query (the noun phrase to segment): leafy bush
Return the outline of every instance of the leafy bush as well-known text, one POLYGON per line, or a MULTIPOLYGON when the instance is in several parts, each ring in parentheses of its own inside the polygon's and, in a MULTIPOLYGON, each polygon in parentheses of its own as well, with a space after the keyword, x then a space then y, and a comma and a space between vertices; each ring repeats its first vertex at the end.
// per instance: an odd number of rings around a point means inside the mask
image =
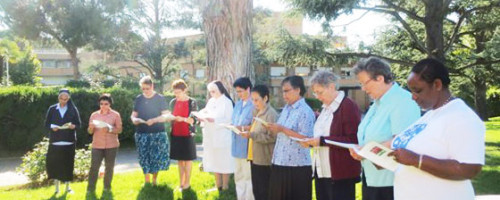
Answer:
MULTIPOLYGON (((22 158, 22 163, 16 170, 17 172, 25 175, 29 178, 31 182, 46 182, 48 177, 46 171, 46 156, 48 149, 49 143, 49 139, 45 136, 42 141, 35 145, 35 148, 31 151, 25 154, 22 158)), ((80 149, 76 150, 75 155, 74 175, 77 180, 85 180, 88 175, 88 170, 90 169, 91 155, 90 146, 89 149, 80 149)))
POLYGON ((90 88, 91 85, 89 81, 85 80, 68 80, 65 85, 66 87, 77 88, 90 88))
MULTIPOLYGON (((36 144, 40 142, 44 136, 47 136, 48 130, 44 126, 45 115, 49 106, 57 103, 58 92, 60 88, 56 87, 40 87, 12 86, 14 87, 0 87, 0 149, 9 151, 14 150, 28 151, 36 144)), ((133 108, 133 102, 136 96, 141 93, 139 89, 136 90, 126 89, 115 86, 115 87, 97 90, 85 88, 70 88, 71 98, 78 109, 80 114, 82 125, 77 131, 77 147, 81 147, 90 142, 90 136, 86 131, 91 113, 99 109, 97 100, 100 94, 105 93, 110 93, 114 100, 112 108, 121 114, 123 127, 123 131, 119 136, 120 141, 129 141, 133 142, 133 136, 135 129, 129 118, 133 108)), ((174 97, 168 94, 166 97, 168 103, 174 97)), ((198 101, 200 108, 204 107, 204 101, 198 101)))
POLYGON ((322 107, 322 102, 320 100, 313 98, 305 98, 306 103, 311 107, 313 111, 321 111, 322 107))

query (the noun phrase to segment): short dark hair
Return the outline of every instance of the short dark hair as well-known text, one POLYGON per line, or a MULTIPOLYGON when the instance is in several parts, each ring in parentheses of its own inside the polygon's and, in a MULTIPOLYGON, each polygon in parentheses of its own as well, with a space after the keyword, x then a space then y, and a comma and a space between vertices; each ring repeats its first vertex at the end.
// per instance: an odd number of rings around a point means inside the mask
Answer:
POLYGON ((299 88, 300 90, 300 96, 304 96, 306 90, 303 78, 301 76, 293 75, 294 76, 289 76, 284 79, 281 84, 282 86, 286 83, 288 82, 292 87, 292 88, 296 89, 299 88))
POLYGON ((233 86, 234 88, 239 87, 245 89, 245 90, 249 88, 252 89, 252 84, 249 78, 247 77, 241 77, 237 79, 233 84, 233 86))
POLYGON ((389 63, 385 60, 380 58, 374 57, 370 57, 368 58, 364 58, 358 61, 352 71, 357 75, 358 74, 363 71, 364 71, 370 75, 371 79, 376 79, 378 75, 379 76, 383 76, 384 78, 384 82, 387 84, 392 82, 393 80, 393 75, 391 71, 389 63))
POLYGON ((103 94, 99 97, 98 102, 104 101, 108 101, 110 104, 111 105, 113 104, 113 100, 110 94, 106 93, 103 94))
POLYGON ((180 79, 173 81, 172 86, 171 85, 172 89, 176 89, 185 90, 187 87, 187 85, 185 81, 181 79, 180 79))
POLYGON ((270 99, 269 94, 269 90, 267 86, 265 85, 257 85, 250 91, 252 92, 256 92, 261 98, 265 98, 267 96, 268 98, 266 102, 266 103, 269 102, 270 99))
POLYGON ((443 63, 436 59, 432 58, 429 58, 421 60, 419 62, 412 67, 411 72, 412 72, 419 75, 421 79, 428 83, 432 83, 437 79, 441 80, 442 83, 444 88, 448 88, 448 87, 450 83, 449 72, 448 70, 443 63))

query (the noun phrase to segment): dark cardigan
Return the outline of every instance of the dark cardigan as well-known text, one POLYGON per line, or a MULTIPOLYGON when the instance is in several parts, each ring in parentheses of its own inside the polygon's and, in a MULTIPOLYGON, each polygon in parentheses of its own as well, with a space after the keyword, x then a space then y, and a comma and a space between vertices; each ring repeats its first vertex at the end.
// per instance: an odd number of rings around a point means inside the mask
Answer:
POLYGON ((76 142, 76 130, 80 128, 81 124, 80 116, 78 110, 72 104, 68 103, 68 109, 62 119, 59 112, 56 108, 57 108, 57 104, 50 106, 47 112, 45 122, 45 126, 49 131, 49 142, 52 143, 60 141, 76 142), (53 124, 61 126, 69 122, 76 126, 74 130, 69 129, 59 130, 55 132, 50 128, 50 125, 53 124))
POLYGON ((320 146, 329 146, 329 153, 331 174, 333 180, 351 179, 357 182, 360 178, 361 166, 359 161, 353 159, 350 154, 348 149, 332 145, 326 144, 325 139, 346 143, 351 143, 358 144, 357 135, 357 131, 360 120, 360 112, 357 104, 347 97, 345 97, 340 104, 337 110, 333 113, 334 117, 330 129, 330 135, 327 137, 320 137, 320 146))

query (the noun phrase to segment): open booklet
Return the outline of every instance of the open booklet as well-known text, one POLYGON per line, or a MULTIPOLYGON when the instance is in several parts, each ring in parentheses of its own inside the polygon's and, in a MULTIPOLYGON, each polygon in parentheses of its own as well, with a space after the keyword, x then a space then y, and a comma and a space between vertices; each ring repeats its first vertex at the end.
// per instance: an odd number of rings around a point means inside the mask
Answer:
POLYGON ((221 123, 219 124, 218 125, 230 130, 235 133, 239 135, 240 134, 244 132, 240 130, 235 126, 228 124, 221 123))
POLYGON ((306 141, 310 138, 302 138, 304 139, 294 137, 290 137, 290 139, 295 141, 302 142, 306 141))
POLYGON ((398 165, 398 163, 394 160, 392 156, 387 156, 392 150, 379 143, 372 141, 363 146, 360 150, 356 144, 347 143, 343 143, 329 140, 325 140, 325 144, 326 143, 334 145, 345 148, 351 148, 355 150, 357 154, 386 169, 393 171, 395 171, 398 165))
POLYGON ((166 121, 172 121, 176 119, 176 116, 175 116, 170 113, 169 113, 162 115, 162 116, 168 120, 166 121))
POLYGON ((190 113, 193 115, 197 118, 202 121, 205 121, 203 120, 210 117, 204 112, 201 112, 193 111, 190 113))
POLYGON ((139 123, 146 123, 146 121, 140 118, 135 117, 135 118, 132 119, 132 121, 137 121, 139 123))
POLYGON ((269 124, 269 123, 262 119, 257 117, 254 117, 255 121, 262 123, 264 126, 268 126, 269 124))
POLYGON ((114 127, 109 124, 105 122, 98 120, 93 120, 92 123, 96 126, 94 127, 101 128, 107 128, 110 130, 108 131, 112 131, 113 128, 114 127))
POLYGON ((53 124, 50 125, 50 128, 57 128, 61 130, 68 129, 69 129, 72 124, 73 123, 69 122, 64 124, 61 126, 60 126, 53 124))

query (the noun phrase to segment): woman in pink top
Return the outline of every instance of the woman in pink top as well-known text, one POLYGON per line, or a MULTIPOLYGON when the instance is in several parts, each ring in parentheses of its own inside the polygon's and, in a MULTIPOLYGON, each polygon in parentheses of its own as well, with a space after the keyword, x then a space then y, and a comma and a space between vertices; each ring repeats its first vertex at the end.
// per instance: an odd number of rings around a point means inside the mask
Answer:
POLYGON ((91 166, 89 173, 89 177, 87 191, 89 193, 95 193, 95 188, 99 170, 102 160, 105 160, 104 191, 110 191, 114 165, 117 152, 119 145, 118 134, 122 132, 122 121, 119 113, 111 108, 113 101, 109 94, 104 94, 100 96, 98 101, 100 106, 100 110, 93 112, 90 118, 88 130, 89 134, 93 134, 91 166))

